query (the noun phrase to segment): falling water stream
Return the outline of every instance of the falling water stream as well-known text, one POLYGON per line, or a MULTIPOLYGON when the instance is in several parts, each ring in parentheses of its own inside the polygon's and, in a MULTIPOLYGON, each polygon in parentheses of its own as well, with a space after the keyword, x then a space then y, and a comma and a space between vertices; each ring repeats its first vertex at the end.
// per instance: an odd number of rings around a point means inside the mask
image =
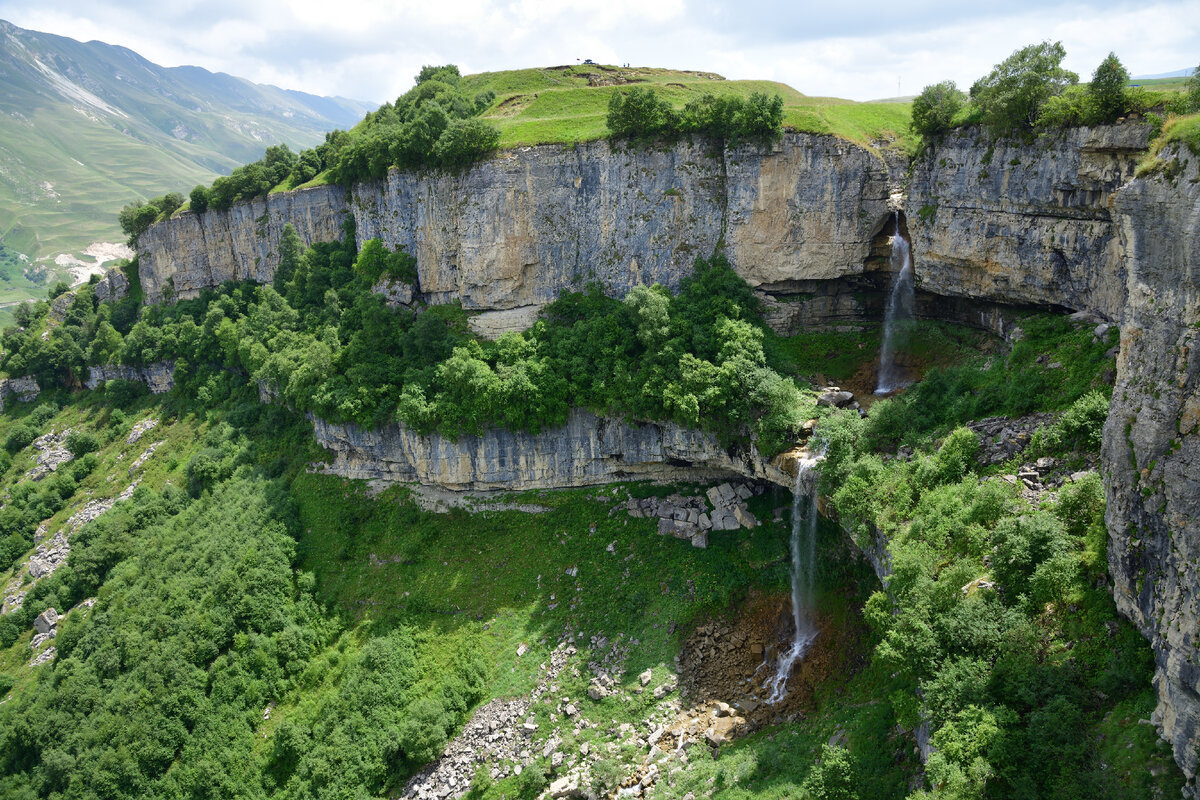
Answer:
POLYGON ((822 454, 799 460, 792 505, 791 558, 791 602, 795 637, 788 650, 780 655, 775 675, 766 682, 765 686, 770 692, 767 702, 775 705, 787 695, 786 686, 794 666, 807 652, 818 632, 811 615, 815 603, 814 584, 818 514, 818 498, 819 474, 816 468, 822 454))
POLYGON ((896 341, 898 330, 907 322, 912 319, 914 302, 914 286, 913 267, 909 242, 901 234, 899 212, 895 212, 896 230, 893 240, 890 261, 891 268, 896 275, 886 307, 877 386, 874 394, 887 394, 906 385, 895 362, 896 341))

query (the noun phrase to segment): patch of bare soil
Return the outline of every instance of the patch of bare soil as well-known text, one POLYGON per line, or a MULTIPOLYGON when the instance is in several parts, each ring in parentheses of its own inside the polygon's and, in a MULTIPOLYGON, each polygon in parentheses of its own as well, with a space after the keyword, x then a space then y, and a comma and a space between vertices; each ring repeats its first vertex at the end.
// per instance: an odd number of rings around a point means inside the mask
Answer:
POLYGON ((733 615, 708 621, 698 626, 683 646, 680 665, 684 693, 692 705, 727 703, 745 720, 743 733, 761 726, 795 718, 812 708, 815 687, 833 675, 851 673, 855 668, 856 632, 833 624, 828 617, 818 614, 816 621, 819 633, 809 652, 796 664, 788 681, 786 697, 774 705, 767 702, 770 692, 765 686, 775 674, 779 653, 790 645, 794 634, 789 597, 785 595, 752 595, 733 615))

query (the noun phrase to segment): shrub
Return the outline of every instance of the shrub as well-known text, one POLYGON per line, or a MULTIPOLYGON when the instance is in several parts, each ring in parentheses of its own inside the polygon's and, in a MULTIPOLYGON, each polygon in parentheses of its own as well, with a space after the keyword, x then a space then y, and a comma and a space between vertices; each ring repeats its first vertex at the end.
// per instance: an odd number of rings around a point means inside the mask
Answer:
POLYGON ((1187 83, 1186 100, 1186 110, 1191 111, 1200 111, 1200 65, 1193 70, 1192 74, 1187 83))
POLYGON ((495 126, 476 118, 453 120, 438 138, 433 148, 433 156, 439 166, 447 168, 461 168, 481 159, 485 155, 496 149, 499 142, 500 132, 495 126))
POLYGON ((19 423, 11 429, 5 442, 5 448, 10 452, 15 453, 27 447, 39 434, 37 430, 28 424, 19 423))
POLYGON ((819 762, 812 768, 802 784, 801 790, 804 796, 816 800, 855 800, 859 797, 852 754, 845 747, 826 745, 822 746, 819 762))
POLYGON ((197 214, 201 214, 207 211, 209 204, 210 196, 209 189, 202 185, 197 185, 192 190, 189 197, 190 201, 190 209, 197 214))
POLYGON ((668 135, 678 130, 678 119, 669 102, 660 96, 655 90, 642 87, 634 87, 626 92, 618 91, 614 92, 609 100, 606 124, 614 137, 650 138, 668 135))
POLYGON ((948 436, 938 451, 937 460, 940 472, 940 479, 944 482, 955 482, 961 480, 975 465, 980 446, 977 434, 968 428, 959 427, 948 436))
POLYGON ((86 454, 91 453, 99 449, 100 445, 95 436, 86 432, 76 431, 72 431, 66 438, 65 444, 66 448, 74 457, 78 458, 86 454))
POLYGON ((913 102, 912 111, 911 130, 923 136, 936 136, 950 129, 953 125, 955 117, 966 101, 966 94, 959 90, 954 81, 945 81, 934 85, 926 86, 913 102))
POLYGON ((126 408, 138 398, 148 392, 146 385, 138 381, 132 381, 118 378, 106 381, 104 385, 104 393, 109 403, 119 408, 126 408))
POLYGON ((1011 603, 1022 595, 1031 596, 1031 580, 1035 572, 1043 563, 1064 552, 1068 546, 1062 524, 1057 518, 1045 513, 1036 513, 1031 516, 1005 519, 998 524, 994 532, 995 552, 993 559, 993 574, 1004 589, 1006 600, 1011 603))
POLYGON ((429 697, 423 697, 408 707, 406 715, 399 727, 397 744, 408 760, 416 764, 423 764, 439 756, 448 740, 448 731, 453 727, 455 720, 437 699, 429 697))

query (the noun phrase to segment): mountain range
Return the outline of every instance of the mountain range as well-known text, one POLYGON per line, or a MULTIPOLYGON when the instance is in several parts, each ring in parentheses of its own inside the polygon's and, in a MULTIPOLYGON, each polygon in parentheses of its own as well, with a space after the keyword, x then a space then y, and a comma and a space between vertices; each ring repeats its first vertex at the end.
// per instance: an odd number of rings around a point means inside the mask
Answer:
POLYGON ((6 305, 43 292, 43 283, 69 269, 78 280, 123 249, 116 214, 126 202, 204 183, 262 155, 266 146, 283 142, 296 149, 321 141, 326 131, 353 126, 375 105, 339 97, 323 97, 261 84, 194 66, 162 67, 128 49, 96 41, 80 42, 66 37, 26 30, 0 20, 0 304, 6 305))

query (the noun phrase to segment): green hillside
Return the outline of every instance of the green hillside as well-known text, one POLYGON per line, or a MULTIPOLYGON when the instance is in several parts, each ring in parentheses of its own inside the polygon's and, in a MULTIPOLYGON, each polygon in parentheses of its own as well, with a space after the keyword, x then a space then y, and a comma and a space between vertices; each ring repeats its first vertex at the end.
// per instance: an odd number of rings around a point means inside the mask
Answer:
POLYGON ((865 145, 884 139, 901 139, 907 134, 910 111, 909 103, 859 103, 842 99, 809 97, 780 82, 747 80, 730 81, 712 73, 649 68, 628 68, 605 65, 587 65, 528 69, 465 76, 462 82, 471 93, 490 90, 496 93, 495 103, 482 116, 501 128, 501 147, 547 143, 567 143, 601 138, 608 134, 604 119, 611 93, 634 86, 651 86, 678 108, 706 93, 747 98, 753 93, 779 94, 784 100, 784 126, 800 131, 833 134, 865 145))
MULTIPOLYGON (((297 149, 317 143, 331 129, 355 125, 367 107, 354 101, 290 92, 193 67, 162 68, 121 47, 27 31, 0 20, 0 205, 0 240, 6 249, 24 254, 54 274, 53 258, 67 253, 87 265, 94 261, 82 252, 93 242, 124 242, 115 215, 126 202, 205 182, 261 155, 266 145, 284 142, 297 149)), ((17 296, 29 297, 33 287, 11 282, 17 296)), ((6 285, 0 288, 0 303, 7 302, 6 285)))

